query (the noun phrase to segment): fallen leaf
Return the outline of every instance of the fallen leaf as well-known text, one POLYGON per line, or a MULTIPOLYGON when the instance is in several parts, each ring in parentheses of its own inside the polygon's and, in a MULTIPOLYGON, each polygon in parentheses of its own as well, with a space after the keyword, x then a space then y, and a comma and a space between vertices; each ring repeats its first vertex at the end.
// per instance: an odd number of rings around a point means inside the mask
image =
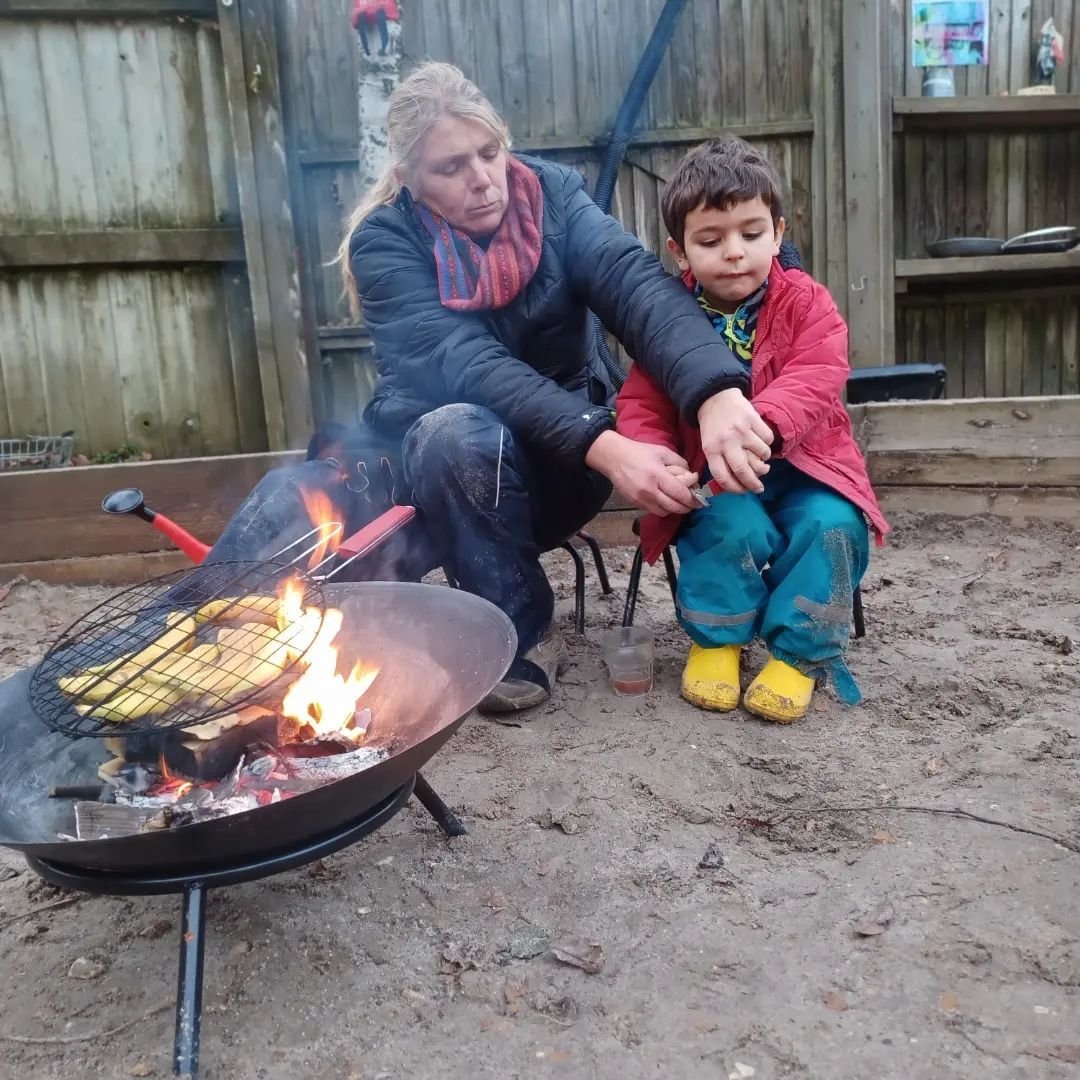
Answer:
POLYGON ((506 901, 504 896, 496 890, 491 890, 483 897, 483 903, 495 913, 503 911, 506 906, 506 901))
POLYGON ((707 848, 698 865, 699 869, 718 869, 724 866, 725 856, 718 842, 713 842, 707 848))
POLYGON ((685 821, 691 824, 698 825, 708 824, 712 821, 714 816, 711 811, 701 806, 693 806, 682 809, 681 815, 685 821))
POLYGON ((467 970, 478 970, 479 965, 456 944, 450 944, 444 950, 440 959, 439 973, 445 975, 458 975, 467 970))
POLYGON ((834 990, 830 990, 825 994, 824 1001, 825 1006, 832 1011, 837 1012, 847 1011, 849 1007, 843 996, 838 992, 834 990))
POLYGON ((167 933, 173 928, 173 922, 166 920, 159 920, 148 925, 139 931, 139 937, 146 939, 153 940, 159 939, 167 933))
POLYGON ((756 1075, 756 1071, 752 1066, 739 1062, 735 1062, 733 1070, 728 1075, 728 1080, 749 1080, 756 1075))
POLYGON ((877 844, 893 844, 898 841, 892 834, 885 830, 879 830, 872 835, 873 842, 877 844))
POLYGON ((596 974, 602 970, 604 963, 604 953, 601 945, 596 942, 562 942, 552 946, 552 953, 556 959, 565 964, 579 968, 589 974, 596 974))
POLYGON ((944 767, 944 763, 942 759, 938 757, 930 757, 924 764, 923 768, 924 774, 928 777, 932 777, 941 773, 944 767))
POLYGON ((868 937, 880 935, 890 926, 895 916, 895 911, 891 903, 885 902, 868 915, 856 921, 853 925, 853 930, 857 935, 868 937))
POLYGON ((1053 1060, 1071 1064, 1080 1064, 1080 1045, 1066 1044, 1049 1045, 1033 1044, 1022 1052, 1028 1056, 1034 1057, 1043 1060, 1053 1060))
POLYGON ((718 1017, 711 1015, 705 1015, 699 1014, 693 1017, 691 1024, 692 1029, 700 1035, 712 1034, 721 1027, 721 1023, 718 1017))
POLYGON ((939 1002, 939 1007, 945 1011, 954 1011, 959 1008, 959 1003, 956 994, 952 992, 945 992, 940 995, 939 1002))
POLYGON ((511 1020, 506 1017, 497 1015, 489 1015, 481 1018, 478 1025, 481 1031, 505 1031, 510 1030, 513 1026, 511 1020))
POLYGON ((511 956, 516 959, 526 960, 534 958, 542 954, 548 946, 548 939, 540 932, 532 929, 528 929, 521 932, 509 943, 508 951, 511 956))
POLYGON ((107 967, 101 962, 84 957, 78 957, 71 965, 68 971, 68 976, 75 979, 86 980, 91 980, 99 978, 106 973, 107 967))
POLYGON ((153 1075, 153 1068, 151 1064, 145 1060, 140 1060, 134 1064, 130 1070, 130 1075, 136 1077, 145 1078, 153 1075))

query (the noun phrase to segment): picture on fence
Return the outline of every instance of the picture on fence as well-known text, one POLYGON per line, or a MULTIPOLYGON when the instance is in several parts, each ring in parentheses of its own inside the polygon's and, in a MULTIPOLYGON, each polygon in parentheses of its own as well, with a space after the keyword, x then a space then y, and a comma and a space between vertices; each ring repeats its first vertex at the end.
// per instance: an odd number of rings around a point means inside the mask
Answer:
POLYGON ((983 65, 987 63, 987 50, 988 24, 986 0, 912 0, 912 65, 917 68, 983 65))

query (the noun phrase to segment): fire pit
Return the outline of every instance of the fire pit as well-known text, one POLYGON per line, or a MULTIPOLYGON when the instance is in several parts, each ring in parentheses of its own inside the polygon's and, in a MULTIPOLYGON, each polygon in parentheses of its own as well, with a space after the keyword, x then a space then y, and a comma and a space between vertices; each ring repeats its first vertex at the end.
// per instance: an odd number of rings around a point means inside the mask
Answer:
POLYGON ((122 759, 116 752, 119 730, 88 738, 46 729, 28 705, 31 671, 0 682, 0 843, 24 853, 30 866, 49 882, 87 892, 125 894, 184 893, 174 1073, 194 1077, 197 1066, 206 890, 281 872, 326 855, 356 841, 388 821, 414 793, 449 836, 465 830, 418 773, 508 669, 516 645, 511 622, 493 606, 473 595, 433 586, 388 582, 321 585, 325 611, 340 610, 338 670, 378 670, 361 695, 349 727, 362 723, 363 735, 323 731, 283 744, 275 727, 290 719, 278 711, 303 675, 241 707, 259 712, 215 737, 216 764, 191 735, 192 727, 163 727, 164 712, 125 734, 122 759), (108 786, 115 802, 99 802, 102 766, 131 774, 108 786), (229 813, 207 814, 224 786, 229 798, 251 797, 229 813), (222 742, 234 729, 255 724, 251 736, 222 742), (139 794, 139 769, 152 781, 139 794), (182 761, 193 763, 193 776, 181 776, 182 761), (127 816, 108 822, 110 812, 127 816))

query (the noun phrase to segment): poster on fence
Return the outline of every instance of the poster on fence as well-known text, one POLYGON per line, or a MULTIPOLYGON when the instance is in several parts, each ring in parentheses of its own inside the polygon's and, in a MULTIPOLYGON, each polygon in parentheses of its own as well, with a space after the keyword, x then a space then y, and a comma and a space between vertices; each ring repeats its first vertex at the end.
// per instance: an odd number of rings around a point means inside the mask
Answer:
POLYGON ((988 0, 912 0, 912 65, 917 68, 983 65, 987 63, 988 13, 988 0))

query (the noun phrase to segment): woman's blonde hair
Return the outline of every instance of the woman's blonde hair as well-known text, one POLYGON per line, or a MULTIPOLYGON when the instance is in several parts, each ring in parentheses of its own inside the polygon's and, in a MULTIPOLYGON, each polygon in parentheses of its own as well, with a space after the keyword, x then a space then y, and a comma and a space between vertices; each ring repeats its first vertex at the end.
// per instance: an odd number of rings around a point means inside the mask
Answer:
POLYGON ((408 176, 415 165, 424 137, 441 116, 448 115, 479 122, 489 128, 505 149, 510 147, 510 134, 508 128, 491 103, 474 83, 458 68, 448 63, 427 62, 415 70, 395 88, 389 100, 387 131, 390 161, 376 182, 366 193, 348 219, 338 253, 338 259, 347 296, 354 314, 359 314, 359 299, 349 256, 349 245, 353 233, 376 208, 394 203, 401 189, 400 175, 408 176))

